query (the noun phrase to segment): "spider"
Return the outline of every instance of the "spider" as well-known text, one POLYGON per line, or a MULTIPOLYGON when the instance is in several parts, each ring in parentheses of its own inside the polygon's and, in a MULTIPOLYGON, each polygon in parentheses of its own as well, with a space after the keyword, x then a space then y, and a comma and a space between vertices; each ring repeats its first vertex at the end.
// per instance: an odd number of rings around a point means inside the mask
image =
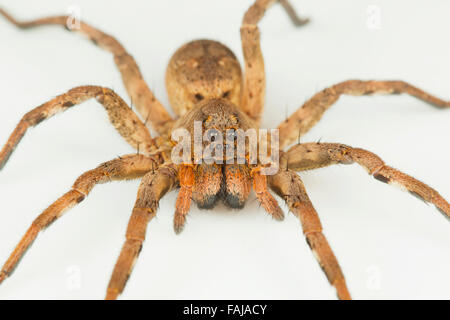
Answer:
MULTIPOLYGON (((232 51, 222 44, 211 40, 197 40, 187 43, 174 53, 167 68, 166 85, 170 103, 178 118, 172 118, 146 84, 134 59, 116 39, 83 22, 76 30, 84 34, 97 45, 112 53, 128 93, 138 112, 139 116, 112 89, 96 86, 83 86, 74 88, 32 110, 23 117, 0 152, 0 168, 4 167, 11 154, 27 130, 57 113, 71 108, 94 97, 105 109, 113 125, 122 136, 139 153, 122 156, 104 163, 80 176, 69 191, 57 200, 36 218, 0 271, 0 283, 10 276, 20 259, 41 231, 62 215, 64 211, 83 201, 95 185, 115 180, 142 179, 126 233, 126 239, 113 271, 106 293, 106 299, 115 299, 122 293, 143 244, 148 223, 155 217, 160 199, 169 191, 179 189, 174 217, 174 229, 178 234, 183 230, 192 200, 201 208, 211 208, 220 200, 233 209, 243 208, 252 189, 264 209, 276 220, 282 220, 284 215, 270 190, 285 201, 290 211, 300 219, 305 238, 339 299, 351 299, 343 274, 335 256, 324 235, 318 215, 297 172, 315 169, 336 164, 359 164, 372 176, 383 183, 400 185, 414 196, 433 204, 445 217, 450 218, 450 205, 438 192, 425 184, 387 165, 373 152, 336 143, 296 143, 298 138, 308 132, 331 106, 343 95, 396 94, 406 93, 440 108, 450 108, 450 103, 433 96, 403 81, 344 81, 317 93, 295 112, 279 125, 280 151, 279 171, 274 175, 261 175, 262 164, 177 164, 171 161, 172 140, 170 135, 175 129, 184 128, 191 132, 194 121, 200 121, 207 130, 213 128, 226 134, 226 129, 233 128, 247 129, 259 127, 264 104, 265 88, 265 76, 258 23, 275 0, 256 0, 244 15, 241 28, 241 37, 244 56, 244 73, 232 51), (147 125, 157 132, 158 137, 152 137, 147 125)), ((67 27, 68 16, 51 17, 21 23, 0 8, 0 14, 21 29, 52 24, 67 27)), ((295 26, 304 26, 309 20, 300 18, 286 0, 279 0, 295 26)))

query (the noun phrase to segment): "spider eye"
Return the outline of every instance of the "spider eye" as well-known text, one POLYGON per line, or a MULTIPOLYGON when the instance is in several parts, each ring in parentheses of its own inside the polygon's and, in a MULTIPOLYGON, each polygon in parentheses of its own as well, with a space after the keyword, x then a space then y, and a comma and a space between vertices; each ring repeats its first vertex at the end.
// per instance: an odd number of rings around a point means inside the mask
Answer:
POLYGON ((219 133, 218 132, 218 131, 214 129, 209 129, 207 133, 208 139, 212 142, 216 141, 217 138, 219 133))
POLYGON ((234 129, 232 130, 227 130, 227 140, 230 141, 235 141, 237 138, 237 134, 235 130, 234 129))
POLYGON ((204 96, 202 94, 198 93, 196 94, 195 95, 195 99, 198 101, 200 101, 204 99, 204 96))
POLYGON ((222 98, 226 99, 227 98, 229 97, 230 93, 230 91, 225 91, 227 92, 223 93, 222 98))

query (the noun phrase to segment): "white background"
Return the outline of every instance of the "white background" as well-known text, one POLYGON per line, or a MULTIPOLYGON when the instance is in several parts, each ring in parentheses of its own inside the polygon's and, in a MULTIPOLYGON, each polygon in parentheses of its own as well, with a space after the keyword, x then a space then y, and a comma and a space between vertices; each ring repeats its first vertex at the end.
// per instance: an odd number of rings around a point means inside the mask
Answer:
MULTIPOLYGON (((263 127, 274 127, 318 90, 347 79, 399 79, 408 81, 440 97, 450 98, 449 1, 306 0, 292 2, 301 15, 311 17, 312 23, 295 30, 278 4, 271 8, 260 24, 267 76, 267 101, 263 127), (376 5, 381 11, 381 26, 377 31, 367 26, 369 5, 376 5)), ((244 210, 233 212, 220 205, 211 211, 201 211, 193 206, 184 232, 178 236, 173 233, 172 220, 176 195, 174 191, 161 200, 159 214, 149 225, 146 243, 122 297, 129 299, 175 298, 230 299, 334 299, 335 295, 305 242, 298 220, 290 214, 282 223, 272 220, 251 196, 244 210)), ((332 167, 300 174, 323 222, 326 235, 342 267, 353 297, 359 299, 450 299, 450 224, 432 205, 428 206, 408 194, 374 180, 362 169, 353 165, 332 167)), ((88 198, 41 234, 12 276, 0 286, 0 299, 28 298, 87 299, 103 298, 111 272, 124 240, 124 235, 139 181, 106 184, 96 187, 88 198)), ((134 152, 109 125, 105 111, 94 100, 42 123, 28 132, 0 175, 0 263, 4 262, 31 222, 39 213, 66 191, 81 173, 119 155, 134 152)), ((182 44, 192 39, 207 38, 219 40, 229 46, 242 62, 239 27, 243 15, 252 0, 129 1, 68 1, 64 0, 26 1, 1 1, 1 5, 21 19, 65 13, 71 4, 79 5, 84 20, 116 36, 135 57, 149 85, 164 104, 169 105, 164 86, 165 67, 172 53, 182 44)), ((340 142, 374 151, 389 164, 426 182, 450 199, 449 158, 450 110, 439 110, 408 96, 343 97, 302 140, 340 142)), ((0 19, 0 141, 5 142, 22 115, 32 108, 75 86, 91 84, 111 87, 129 102, 111 56, 80 36, 67 33, 59 27, 47 27, 24 32, 0 19)))

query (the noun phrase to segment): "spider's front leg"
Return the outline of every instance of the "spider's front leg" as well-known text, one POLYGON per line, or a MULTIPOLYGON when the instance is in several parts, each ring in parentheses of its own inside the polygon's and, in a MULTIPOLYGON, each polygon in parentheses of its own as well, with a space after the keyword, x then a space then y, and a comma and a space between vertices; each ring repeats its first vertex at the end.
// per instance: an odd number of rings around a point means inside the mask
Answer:
POLYGON ((24 135, 28 128, 32 127, 60 112, 64 111, 91 98, 95 98, 98 102, 102 104, 108 114, 110 121, 126 141, 134 148, 147 155, 156 151, 156 148, 148 130, 145 125, 118 95, 110 89, 96 86, 82 86, 71 89, 67 93, 60 95, 25 114, 17 126, 0 152, 0 170, 4 167, 10 156, 24 135))
POLYGON ((23 22, 18 21, 4 10, 0 8, 0 15, 2 15, 9 21, 18 27, 23 29, 27 29, 47 25, 59 25, 65 27, 67 30, 80 32, 87 36, 92 42, 110 52, 114 55, 114 60, 122 76, 122 79, 128 93, 143 119, 147 119, 151 125, 158 133, 162 134, 167 131, 168 124, 172 122, 172 119, 161 103, 156 98, 145 82, 137 64, 135 60, 115 38, 81 21, 79 23, 79 28, 68 28, 68 21, 71 21, 71 17, 65 16, 61 16, 47 17, 35 20, 23 22))
POLYGON ((121 294, 131 273, 135 262, 142 248, 142 245, 145 238, 146 230, 148 224, 155 215, 160 199, 169 191, 178 185, 177 168, 171 164, 167 164, 152 172, 146 174, 142 180, 139 189, 136 202, 131 215, 126 233, 126 239, 113 271, 107 290, 106 299, 116 299, 119 294, 121 294))
MULTIPOLYGON (((258 123, 260 120, 263 109, 265 97, 265 76, 264 61, 260 45, 260 32, 257 25, 264 15, 266 11, 276 0, 256 0, 254 4, 246 12, 243 19, 241 29, 241 40, 245 63, 245 70, 242 95, 241 100, 241 106, 246 114, 258 123)), ((306 24, 309 19, 301 19, 287 0, 279 0, 288 14, 294 25, 299 26, 306 24)))
POLYGON ((284 220, 284 214, 282 210, 279 206, 278 203, 268 190, 268 180, 266 175, 261 174, 258 168, 255 168, 251 173, 253 181, 253 188, 257 198, 266 212, 270 214, 274 219, 280 221, 284 220))
POLYGON ((351 95, 355 96, 377 94, 399 94, 406 93, 432 105, 439 108, 450 108, 450 101, 446 101, 438 98, 410 84, 403 81, 372 81, 348 80, 337 84, 329 88, 327 88, 314 95, 311 99, 304 103, 302 107, 295 112, 278 126, 280 142, 280 148, 284 148, 294 142, 300 137, 311 129, 321 118, 325 111, 333 105, 338 100, 341 95, 351 95))
POLYGON ((108 182, 114 180, 122 180, 138 178, 155 169, 161 161, 158 156, 149 157, 142 155, 136 155, 134 154, 121 157, 104 163, 95 169, 88 171, 79 177, 74 184, 71 190, 57 200, 35 219, 0 271, 0 283, 11 274, 26 251, 34 241, 39 233, 62 215, 67 210, 84 200, 96 184, 108 182))
POLYGON ((310 170, 335 164, 347 164, 356 163, 364 168, 376 179, 382 182, 399 186, 414 196, 426 202, 434 204, 441 213, 448 218, 450 218, 450 204, 435 190, 424 183, 408 175, 385 164, 382 159, 373 153, 363 149, 350 147, 342 144, 332 143, 306 143, 296 145, 289 149, 282 157, 280 163, 281 168, 288 168, 291 170, 299 171, 310 170))
POLYGON ((301 222, 304 235, 308 244, 326 275, 328 280, 336 289, 338 297, 345 300, 351 299, 343 274, 336 258, 322 231, 322 227, 319 217, 308 196, 300 178, 295 172, 288 170, 282 170, 277 174, 272 176, 268 176, 269 183, 272 190, 285 200, 291 212, 299 218, 301 222))
POLYGON ((189 211, 192 200, 192 197, 195 180, 194 175, 194 169, 192 165, 181 165, 178 170, 178 175, 180 187, 176 202, 176 208, 174 216, 174 230, 178 235, 183 229, 186 221, 186 217, 189 211))

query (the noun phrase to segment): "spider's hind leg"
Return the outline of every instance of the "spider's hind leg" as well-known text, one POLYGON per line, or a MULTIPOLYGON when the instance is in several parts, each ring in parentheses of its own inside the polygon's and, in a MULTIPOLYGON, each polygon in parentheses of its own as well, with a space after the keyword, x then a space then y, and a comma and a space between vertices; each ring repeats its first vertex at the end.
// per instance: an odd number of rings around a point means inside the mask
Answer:
POLYGON ((13 24, 22 29, 27 29, 47 25, 57 25, 65 27, 69 31, 76 31, 86 35, 93 43, 110 52, 114 55, 114 60, 122 76, 123 82, 130 97, 143 119, 147 119, 151 125, 158 133, 162 134, 166 132, 168 128, 168 124, 172 122, 172 118, 161 103, 156 98, 145 82, 137 64, 135 60, 115 38, 95 28, 90 25, 80 21, 76 28, 68 28, 67 24, 71 17, 65 16, 55 16, 42 18, 35 20, 23 22, 19 21, 2 9, 0 7, 0 14, 13 24))
MULTIPOLYGON (((265 96, 265 76, 264 61, 260 45, 260 32, 257 25, 264 15, 266 11, 276 0, 256 0, 254 4, 245 13, 240 31, 245 63, 245 70, 242 95, 241 100, 241 106, 246 114, 259 123, 264 106, 265 96)), ((299 26, 306 24, 309 19, 303 19, 298 16, 293 8, 287 0, 278 0, 286 11, 294 25, 299 26)))
POLYGON ((303 18, 299 16, 293 7, 288 0, 278 0, 285 10, 293 24, 296 26, 302 26, 308 23, 309 22, 309 18, 303 18))

